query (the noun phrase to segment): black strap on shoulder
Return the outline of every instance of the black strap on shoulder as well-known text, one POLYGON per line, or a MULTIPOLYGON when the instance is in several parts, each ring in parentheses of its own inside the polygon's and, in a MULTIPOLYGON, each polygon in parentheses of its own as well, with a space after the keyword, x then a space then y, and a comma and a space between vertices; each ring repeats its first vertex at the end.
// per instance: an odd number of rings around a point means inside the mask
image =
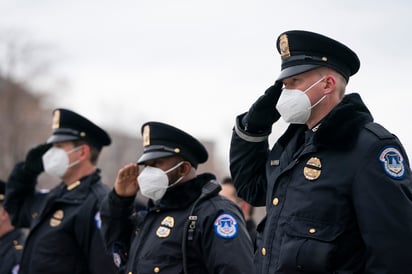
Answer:
POLYGON ((199 202, 205 199, 205 198, 217 195, 220 192, 221 188, 220 184, 215 180, 209 180, 202 188, 201 194, 198 198, 194 203, 189 214, 188 218, 185 223, 183 231, 182 247, 183 265, 184 274, 189 274, 187 268, 187 242, 193 240, 196 227, 197 219, 198 219, 196 215, 194 215, 194 211, 199 202))

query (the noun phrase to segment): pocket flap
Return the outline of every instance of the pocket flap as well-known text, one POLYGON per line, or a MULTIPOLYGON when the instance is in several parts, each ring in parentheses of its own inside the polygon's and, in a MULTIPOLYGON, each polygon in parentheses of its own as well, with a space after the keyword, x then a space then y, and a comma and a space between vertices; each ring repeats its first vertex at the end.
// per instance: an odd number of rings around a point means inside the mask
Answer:
POLYGON ((292 236, 295 236, 307 238, 311 238, 322 241, 329 242, 334 240, 344 232, 342 226, 334 224, 328 224, 324 223, 316 222, 312 220, 304 219, 299 219, 295 218, 288 221, 286 228, 286 233, 292 236))

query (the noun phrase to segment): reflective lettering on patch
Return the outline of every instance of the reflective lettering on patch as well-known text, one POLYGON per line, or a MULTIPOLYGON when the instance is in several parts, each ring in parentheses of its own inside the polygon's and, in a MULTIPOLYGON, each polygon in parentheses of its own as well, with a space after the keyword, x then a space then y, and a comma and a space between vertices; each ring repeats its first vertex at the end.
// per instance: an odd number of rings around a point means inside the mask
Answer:
POLYGON ((214 230, 216 235, 222 238, 230 239, 236 237, 236 236, 238 232, 238 223, 237 221, 231 214, 227 213, 223 213, 217 217, 214 223, 214 230))
POLYGON ((96 212, 96 213, 94 217, 95 223, 96 223, 96 227, 99 229, 101 229, 101 222, 102 224, 101 220, 100 211, 96 212))
POLYGON ((385 172, 388 176, 394 179, 400 179, 404 178, 405 174, 404 160, 403 157, 399 151, 399 150, 394 147, 385 147, 381 152, 379 156, 379 161, 380 161, 385 172))

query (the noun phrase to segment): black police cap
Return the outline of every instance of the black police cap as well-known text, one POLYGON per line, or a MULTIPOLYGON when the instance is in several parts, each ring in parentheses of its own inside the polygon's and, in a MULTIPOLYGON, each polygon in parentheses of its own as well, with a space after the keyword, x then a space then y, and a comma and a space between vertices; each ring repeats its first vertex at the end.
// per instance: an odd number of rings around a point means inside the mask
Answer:
POLYGON ((103 145, 104 146, 110 145, 111 139, 107 132, 86 118, 72 111, 67 109, 60 108, 53 111, 52 134, 47 141, 47 143, 53 143, 66 141, 83 140, 88 143, 100 149, 103 145))
POLYGON ((191 163, 195 168, 200 163, 206 162, 208 158, 208 154, 206 148, 196 139, 194 137, 183 131, 170 125, 158 122, 148 122, 142 125, 141 131, 143 139, 143 145, 144 149, 143 153, 136 163, 141 164, 147 161, 172 156, 180 156, 191 163))
POLYGON ((6 184, 4 181, 0 180, 0 203, 2 203, 3 202, 5 198, 5 194, 6 184))
POLYGON ((281 72, 277 80, 282 80, 289 77, 306 72, 313 69, 324 66, 331 68, 339 73, 348 81, 350 76, 354 75, 359 70, 360 64, 359 57, 349 48, 343 44, 335 40, 320 34, 307 31, 293 30, 282 33, 277 40, 277 49, 281 56, 282 61, 281 68, 281 72))

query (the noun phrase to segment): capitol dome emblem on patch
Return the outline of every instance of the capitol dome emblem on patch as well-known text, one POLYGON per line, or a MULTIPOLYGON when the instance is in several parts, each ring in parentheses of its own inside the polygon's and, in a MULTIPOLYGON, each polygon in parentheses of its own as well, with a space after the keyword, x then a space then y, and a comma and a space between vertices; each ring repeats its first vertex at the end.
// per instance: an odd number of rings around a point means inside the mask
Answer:
POLYGON ((404 161, 403 157, 399 150, 394 147, 385 147, 381 152, 379 156, 379 161, 380 161, 385 172, 388 176, 394 179, 401 179, 405 176, 405 172, 404 161))
POLYGON ((238 223, 234 216, 228 213, 224 213, 219 215, 216 219, 214 223, 214 227, 215 233, 218 236, 222 238, 230 239, 236 237, 236 236, 238 232, 238 223))

